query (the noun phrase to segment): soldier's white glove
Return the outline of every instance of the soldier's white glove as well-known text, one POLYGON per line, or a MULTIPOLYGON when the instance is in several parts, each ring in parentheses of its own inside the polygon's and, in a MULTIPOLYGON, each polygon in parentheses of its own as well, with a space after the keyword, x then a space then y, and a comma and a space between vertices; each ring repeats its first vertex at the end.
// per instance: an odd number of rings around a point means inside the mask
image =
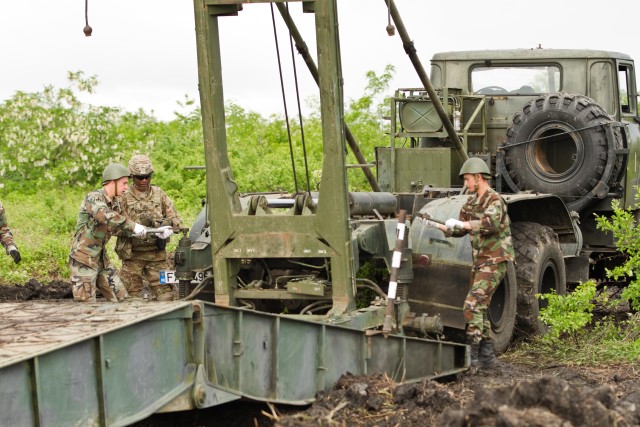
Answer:
POLYGON ((458 228, 459 229, 463 229, 464 227, 463 222, 457 219, 453 218, 450 218, 446 220, 445 224, 447 228, 454 229, 458 228))
POLYGON ((132 235, 134 237, 144 238, 145 237, 147 233, 147 228, 142 225, 137 223, 134 225, 134 229, 132 235))
POLYGON ((438 228, 438 223, 435 222, 431 220, 422 218, 422 221, 425 225, 426 227, 431 228, 438 228))
POLYGON ((170 237, 173 233, 172 227, 170 226, 164 226, 157 228, 160 230, 164 230, 161 232, 155 233, 156 236, 161 239, 166 239, 170 237))

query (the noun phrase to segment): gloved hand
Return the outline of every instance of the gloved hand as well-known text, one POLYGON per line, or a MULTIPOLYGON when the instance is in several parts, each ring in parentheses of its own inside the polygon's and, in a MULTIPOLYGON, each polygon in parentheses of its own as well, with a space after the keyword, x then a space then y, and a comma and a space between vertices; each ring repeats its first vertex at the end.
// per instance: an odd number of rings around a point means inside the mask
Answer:
POLYGON ((457 219, 453 218, 450 218, 445 221, 445 224, 447 228, 456 229, 456 228, 460 229, 464 228, 463 223, 463 222, 457 219))
POLYGON ((143 238, 145 237, 147 233, 147 229, 143 225, 136 223, 134 227, 134 232, 133 230, 132 236, 135 237, 143 238))
POLYGON ((431 220, 422 218, 422 222, 424 223, 426 227, 431 228, 438 228, 438 223, 435 222, 431 220))
POLYGON ((8 253, 13 259, 16 264, 20 262, 21 260, 21 256, 16 246, 12 245, 11 245, 7 247, 7 251, 8 253))
POLYGON ((157 228, 160 230, 164 230, 161 232, 155 233, 156 236, 161 239, 166 239, 170 237, 173 233, 172 227, 170 226, 164 226, 157 228))

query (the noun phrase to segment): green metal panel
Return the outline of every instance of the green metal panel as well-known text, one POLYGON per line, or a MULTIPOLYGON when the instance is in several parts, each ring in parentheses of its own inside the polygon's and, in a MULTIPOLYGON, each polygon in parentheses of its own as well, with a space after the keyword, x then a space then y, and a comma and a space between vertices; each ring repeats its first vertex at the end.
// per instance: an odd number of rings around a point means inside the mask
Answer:
POLYGON ((0 305, 0 415, 0 426, 60 426, 64 425, 107 426, 129 425, 154 413, 209 407, 243 397, 284 404, 306 404, 313 401, 317 392, 331 389, 343 373, 371 374, 384 372, 399 382, 451 375, 468 369, 465 345, 382 334, 363 330, 194 301, 146 304, 126 303, 121 304, 29 303, 0 305))
POLYGON ((376 152, 378 163, 378 180, 383 191, 398 192, 413 192, 420 191, 424 186, 429 185, 436 187, 451 187, 459 182, 458 173, 461 165, 457 155, 451 148, 399 148, 377 147, 376 152), (395 162, 392 160, 395 154, 395 162), (395 187, 392 185, 395 179, 395 187))
POLYGON ((0 415, 0 423, 7 426, 30 426, 39 424, 39 415, 37 410, 29 410, 29 408, 33 408, 35 404, 31 384, 31 379, 33 372, 31 364, 27 362, 21 362, 15 365, 3 368, 0 372, 0 415))
MULTIPOLYGON (((193 363, 192 336, 192 303, 146 304, 131 303, 119 304, 85 304, 56 302, 50 303, 0 304, 0 343, 0 412, 3 416, 0 425, 10 419, 9 425, 38 425, 42 426, 83 425, 127 425, 150 415, 192 386, 196 367, 193 363)), ((181 409, 190 409, 193 405, 186 405, 181 409)))
POLYGON ((233 391, 250 398, 288 404, 305 404, 312 401, 318 391, 330 389, 342 375, 348 372, 355 374, 371 374, 385 372, 394 379, 407 381, 451 375, 466 369, 466 346, 459 344, 380 334, 371 335, 360 329, 324 324, 235 308, 223 307, 206 303, 204 319, 206 331, 205 352, 210 355, 209 380, 213 385, 228 391, 233 391))

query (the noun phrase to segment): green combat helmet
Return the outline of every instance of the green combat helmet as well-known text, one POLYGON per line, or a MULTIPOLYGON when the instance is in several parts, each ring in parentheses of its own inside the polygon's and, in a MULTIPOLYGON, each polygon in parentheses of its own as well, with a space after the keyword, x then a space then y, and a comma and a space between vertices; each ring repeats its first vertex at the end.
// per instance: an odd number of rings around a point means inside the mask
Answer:
POLYGON ((125 166, 119 163, 112 163, 107 166, 104 170, 102 177, 102 185, 106 184, 110 181, 119 179, 123 177, 129 177, 130 173, 125 166))
POLYGON ((129 166, 128 170, 131 175, 143 176, 153 174, 153 169, 151 161, 148 156, 139 154, 132 157, 129 162, 129 166))
POLYGON ((476 157, 471 157, 465 161, 460 170, 459 175, 462 178, 464 174, 480 174, 486 179, 490 179, 491 175, 488 167, 484 160, 480 158, 476 157))

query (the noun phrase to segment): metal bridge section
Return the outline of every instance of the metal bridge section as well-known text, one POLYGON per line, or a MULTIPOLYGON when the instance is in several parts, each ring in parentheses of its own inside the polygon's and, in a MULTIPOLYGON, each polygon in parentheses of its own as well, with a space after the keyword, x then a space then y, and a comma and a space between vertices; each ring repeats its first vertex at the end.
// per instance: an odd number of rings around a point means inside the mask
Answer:
POLYGON ((0 303, 0 426, 50 426, 71 425, 94 426, 124 426, 146 418, 154 413, 196 409, 218 405, 241 398, 295 405, 311 403, 317 391, 331 389, 343 373, 371 374, 384 372, 395 379, 407 381, 448 376, 464 371, 468 365, 465 345, 397 336, 371 335, 361 330, 195 301, 194 302, 81 304, 72 302, 0 303))

